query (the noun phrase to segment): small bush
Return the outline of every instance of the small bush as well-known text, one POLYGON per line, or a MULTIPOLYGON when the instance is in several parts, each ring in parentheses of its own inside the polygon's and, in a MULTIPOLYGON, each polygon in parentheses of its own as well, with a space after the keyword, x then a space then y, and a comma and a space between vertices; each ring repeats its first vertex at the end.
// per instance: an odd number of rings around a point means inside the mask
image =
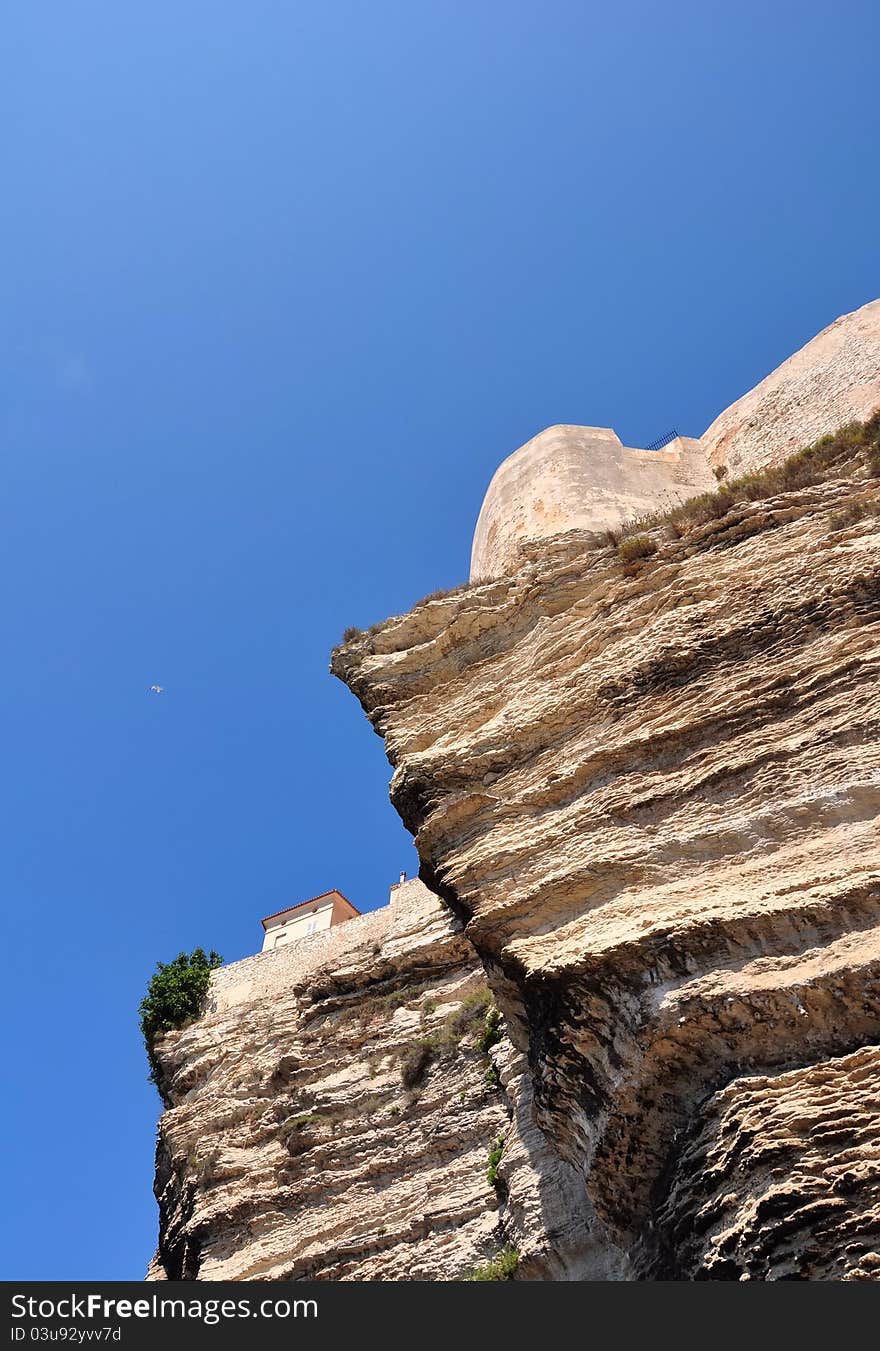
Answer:
POLYGON ((499 1073, 494 1063, 490 1063, 483 1075, 483 1081, 485 1088, 494 1089, 500 1088, 501 1084, 499 1073))
POLYGON ((500 1250, 488 1263, 474 1268, 464 1277, 468 1281, 494 1281, 513 1280, 518 1266, 519 1254, 515 1247, 509 1246, 500 1250))
POLYGON ((396 1010, 397 1008, 402 1007, 414 998, 414 992, 405 988, 401 988, 379 998, 379 1005, 384 1009, 396 1010))
POLYGON ((501 1023, 501 1013, 493 1004, 486 1012, 482 1031, 477 1040, 477 1045, 480 1050, 487 1054, 493 1046, 497 1044, 502 1038, 501 1023))
POLYGON ((199 1185, 205 1185, 212 1179, 216 1165, 220 1155, 219 1147, 209 1148, 203 1152, 199 1149, 187 1153, 186 1164, 188 1169, 199 1185))
POLYGON ((280 1134, 282 1139, 286 1141, 287 1137, 293 1132, 300 1131, 308 1124, 315 1123, 320 1120, 320 1114, 313 1109, 284 1119, 280 1126, 280 1134))
POLYGON ((487 1179, 490 1186, 495 1186, 500 1163, 504 1149, 504 1135, 499 1135, 489 1152, 488 1159, 487 1179))
POLYGON ((357 1008, 357 1016, 364 1020, 394 1010, 413 1001, 425 991, 428 981, 411 981, 381 993, 376 990, 367 990, 360 999, 357 1008))
POLYGON ((401 1060, 400 1069, 401 1082, 406 1090, 411 1091, 421 1086, 427 1074, 428 1069, 434 1056, 434 1048, 430 1042, 422 1041, 412 1045, 406 1049, 401 1060))
POLYGON ((439 1050, 454 1051, 464 1036, 471 1033, 476 1037, 483 1027, 487 1009, 491 1004, 491 996, 488 990, 482 990, 474 994, 467 996, 461 1003, 445 1020, 439 1033, 438 1042, 439 1050))
POLYGON ((419 1087, 423 1082, 431 1061, 436 1057, 447 1059, 456 1054, 463 1038, 468 1034, 473 1035, 477 1046, 485 1035, 489 1009, 491 1005, 491 996, 489 990, 482 990, 465 998, 442 1022, 440 1026, 406 1048, 401 1058, 400 1067, 401 1078, 405 1088, 412 1089, 419 1087))
POLYGON ((356 626, 349 626, 344 630, 342 638, 343 643, 347 643, 361 636, 364 631, 356 626))
POLYGON ((725 515, 734 503, 735 499, 729 487, 725 486, 713 492, 703 493, 689 499, 669 515, 673 521, 689 521, 697 525, 706 524, 725 515))
POLYGON ((416 604, 423 605, 433 601, 437 601, 467 590, 469 584, 465 583, 452 588, 438 589, 421 598, 416 604))
POLYGON ((181 1028, 201 1014, 210 982, 211 972, 222 964, 222 957, 213 950, 208 955, 199 947, 189 954, 182 952, 170 963, 159 962, 139 1007, 140 1026, 150 1066, 150 1079, 157 1083, 158 1067, 154 1051, 156 1039, 165 1032, 181 1028))
POLYGON ((279 1133, 281 1142, 291 1155, 296 1155, 302 1152, 305 1147, 304 1130, 306 1126, 310 1124, 314 1115, 313 1113, 303 1113, 298 1116, 289 1118, 282 1122, 279 1133))
POLYGON ((724 516, 737 503, 761 500, 816 484, 833 477, 852 475, 864 467, 870 477, 880 477, 880 413, 879 409, 865 423, 852 423, 796 452, 782 463, 730 480, 727 466, 718 466, 713 471, 719 485, 717 489, 699 494, 670 509, 642 514, 604 532, 607 543, 618 550, 627 567, 649 554, 640 552, 645 532, 659 527, 676 538, 686 537, 691 527, 705 525, 724 516))
POLYGON ((867 518, 880 516, 880 500, 871 500, 857 499, 847 504, 839 510, 831 514, 829 522, 832 530, 842 530, 867 518))
POLYGON ((635 535, 621 539, 617 547, 618 556, 623 562, 628 564, 652 556, 657 550, 657 543, 648 535, 635 535))

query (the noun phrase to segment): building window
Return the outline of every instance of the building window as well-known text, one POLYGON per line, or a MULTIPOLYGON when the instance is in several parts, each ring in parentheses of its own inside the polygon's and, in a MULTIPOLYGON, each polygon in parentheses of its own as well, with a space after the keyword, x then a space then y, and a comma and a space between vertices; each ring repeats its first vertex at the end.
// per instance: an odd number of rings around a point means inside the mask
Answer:
POLYGON ((318 925, 318 921, 316 917, 309 918, 306 928, 306 934, 308 935, 316 932, 318 925))

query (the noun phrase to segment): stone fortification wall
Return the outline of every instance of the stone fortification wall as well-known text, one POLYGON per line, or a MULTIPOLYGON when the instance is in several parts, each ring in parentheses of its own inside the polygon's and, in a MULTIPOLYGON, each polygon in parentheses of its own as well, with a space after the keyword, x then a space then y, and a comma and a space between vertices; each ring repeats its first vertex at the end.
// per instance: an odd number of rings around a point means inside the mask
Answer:
POLYGON ((483 503, 474 535, 470 580, 505 575, 517 566, 522 543, 577 529, 599 533, 620 526, 624 521, 674 505, 716 485, 698 441, 680 437, 658 452, 626 448, 612 429, 563 425, 546 429, 506 459, 495 473, 483 503))
POLYGON ((880 298, 836 320, 714 420, 700 440, 711 466, 726 466, 732 477, 779 463, 794 452, 853 420, 866 420, 880 405, 880 298))
POLYGON ((286 947, 260 953, 222 967, 213 974, 208 1006, 210 1013, 222 1012, 257 998, 288 991, 300 984, 310 975, 330 966, 341 970, 353 962, 361 961, 366 953, 378 956, 386 949, 391 953, 397 947, 411 942, 413 935, 434 920, 448 920, 448 913, 437 898, 416 878, 394 889, 392 903, 327 930, 300 939, 286 947))

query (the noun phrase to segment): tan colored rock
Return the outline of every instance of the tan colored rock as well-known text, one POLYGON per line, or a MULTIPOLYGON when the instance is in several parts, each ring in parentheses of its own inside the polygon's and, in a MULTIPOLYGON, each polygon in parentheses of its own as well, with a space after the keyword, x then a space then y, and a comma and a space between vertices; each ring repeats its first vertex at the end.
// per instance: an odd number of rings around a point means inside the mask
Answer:
POLYGON ((657 1221, 666 1248, 657 1255, 650 1275, 662 1279, 667 1269, 718 1279, 880 1280, 880 1049, 873 1045, 847 1055, 774 1076, 742 1077, 708 1098, 700 1107, 693 1133, 681 1155, 657 1221), (699 1192, 692 1185, 695 1177, 704 1179, 699 1192))
POLYGON ((466 934, 484 960, 514 1046, 527 1060, 536 1132, 579 1181, 600 1223, 591 1228, 592 1262, 620 1274, 771 1279, 786 1275, 877 1279, 876 1115, 872 1115, 873 1080, 842 1058, 863 1055, 873 1067, 880 1032, 880 518, 880 484, 862 472, 740 506, 678 538, 657 529, 657 554, 635 567, 623 567, 615 549, 577 531, 526 545, 515 573, 421 605, 337 650, 332 667, 361 700, 393 763, 392 799, 414 835, 426 878, 466 922, 466 934), (773 1141, 790 1140, 793 1152, 767 1157, 749 1124, 767 1111, 773 1141), (837 1099, 844 1119, 836 1143, 829 1122, 837 1099), (784 1241, 788 1222, 799 1252, 784 1241))
POLYGON ((492 1048, 502 1085, 486 1084, 491 1059, 474 1044, 491 1000, 480 964, 446 908, 417 881, 400 888, 392 905, 298 943, 223 967, 214 974, 207 1013, 186 1030, 165 1036, 158 1050, 166 1105, 157 1150, 156 1193, 160 1209, 159 1245, 148 1280, 458 1280, 512 1243, 523 1253, 522 1277, 579 1278, 592 1260, 591 1229, 598 1226, 583 1190, 568 1186, 570 1169, 554 1157, 545 1162, 546 1144, 534 1126, 529 1081, 506 1038, 492 1048), (487 1182, 488 1151, 500 1136, 507 1141, 498 1188, 487 1182), (424 1043, 435 1042, 421 1073, 408 1088, 401 1072, 424 1043))
POLYGON ((867 419, 880 405, 880 298, 851 313, 841 316, 715 419, 700 440, 712 467, 726 465, 732 477, 778 463, 794 452, 851 421, 867 419))
POLYGON ((612 429, 559 425, 544 430, 506 459, 498 468, 487 491, 475 529, 470 570, 471 581, 506 574, 518 565, 521 546, 528 541, 546 538, 574 528, 602 533, 632 518, 674 506, 697 493, 715 487, 715 481, 698 442, 679 437, 658 452, 625 448, 612 429))

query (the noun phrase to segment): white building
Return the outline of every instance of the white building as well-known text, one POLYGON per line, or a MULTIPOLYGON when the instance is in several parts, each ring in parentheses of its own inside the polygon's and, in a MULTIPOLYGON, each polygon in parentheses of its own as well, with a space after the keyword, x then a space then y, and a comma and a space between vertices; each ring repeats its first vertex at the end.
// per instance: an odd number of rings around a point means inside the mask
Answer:
POLYGON ((325 930, 359 915, 357 908, 338 891, 334 889, 263 918, 264 938, 262 951, 274 950, 300 938, 325 930))

